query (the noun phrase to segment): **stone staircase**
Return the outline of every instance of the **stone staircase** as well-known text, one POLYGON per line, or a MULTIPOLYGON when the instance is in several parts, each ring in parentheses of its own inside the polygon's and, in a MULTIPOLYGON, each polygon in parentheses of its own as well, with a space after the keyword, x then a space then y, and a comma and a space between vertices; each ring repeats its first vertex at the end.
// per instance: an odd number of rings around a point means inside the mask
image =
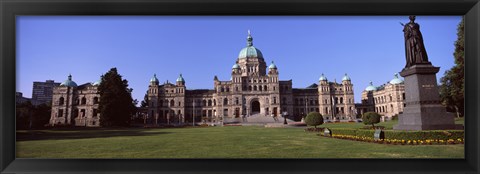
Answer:
MULTIPOLYGON (((276 123, 283 124, 284 120, 284 118, 279 116, 277 118, 279 119, 277 120, 270 116, 266 116, 259 114, 253 114, 255 115, 251 115, 244 120, 243 118, 225 118, 224 123, 227 124, 233 124, 252 125, 265 125, 271 123, 276 123)), ((294 122, 293 120, 287 119, 287 122, 294 122)))

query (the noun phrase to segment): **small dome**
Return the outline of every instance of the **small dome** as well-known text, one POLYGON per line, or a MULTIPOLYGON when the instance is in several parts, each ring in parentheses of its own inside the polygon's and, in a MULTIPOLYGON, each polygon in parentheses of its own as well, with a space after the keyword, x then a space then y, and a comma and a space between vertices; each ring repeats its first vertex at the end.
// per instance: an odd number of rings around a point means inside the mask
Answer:
POLYGON ((350 77, 345 73, 344 78, 343 76, 342 81, 351 81, 350 77))
POLYGON ((232 67, 232 69, 240 69, 240 66, 238 64, 234 64, 232 67))
POLYGON ((399 79, 398 74, 399 73, 395 73, 394 77, 389 83, 393 85, 398 84, 399 84, 403 83, 403 80, 399 79))
POLYGON ((157 83, 159 82, 156 76, 156 74, 154 74, 154 75, 150 80, 150 82, 157 83))
POLYGON ((263 59, 263 55, 260 50, 254 47, 253 46, 253 39, 250 33, 250 30, 248 30, 247 43, 247 47, 243 48, 240 52, 238 58, 259 58, 263 59))
POLYGON ((269 65, 269 69, 277 69, 277 68, 273 61, 272 60, 270 67, 269 65))
POLYGON ((91 84, 94 86, 99 86, 102 81, 101 79, 100 79, 95 82, 91 84))
POLYGON ((374 85, 373 87, 373 82, 370 81, 369 86, 366 87, 365 91, 376 91, 377 89, 374 85))
POLYGON ((327 81, 327 80, 326 76, 322 73, 321 78, 320 76, 319 81, 327 81))
POLYGON ((183 79, 182 74, 180 74, 176 81, 177 82, 185 82, 184 77, 183 79))
POLYGON ((73 80, 72 82, 72 77, 73 76, 69 75, 67 80, 66 80, 60 84, 60 86, 73 87, 77 87, 77 85, 73 80))

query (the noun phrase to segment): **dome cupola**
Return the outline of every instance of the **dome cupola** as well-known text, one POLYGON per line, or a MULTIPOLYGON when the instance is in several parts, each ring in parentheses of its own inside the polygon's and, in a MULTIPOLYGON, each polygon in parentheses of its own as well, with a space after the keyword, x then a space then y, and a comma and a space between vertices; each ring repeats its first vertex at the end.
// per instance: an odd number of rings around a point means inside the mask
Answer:
POLYGON ((91 84, 94 86, 99 86, 102 81, 101 77, 100 79, 93 83, 91 84))
POLYGON ((403 79, 402 81, 398 76, 398 73, 396 73, 395 72, 394 77, 389 83, 393 85, 399 84, 403 83, 403 79))
POLYGON ((156 74, 154 74, 154 76, 150 79, 150 83, 153 83, 158 84, 159 82, 159 81, 156 76, 156 74))
POLYGON ((60 86, 73 87, 77 87, 77 85, 73 80, 72 82, 72 78, 71 73, 68 77, 68 79, 61 83, 60 86))
POLYGON ((370 81, 369 86, 366 87, 365 91, 376 91, 377 89, 374 85, 373 87, 373 83, 374 82, 370 81))
POLYGON ((181 73, 178 78, 177 77, 176 82, 185 82, 184 78, 183 77, 181 73))
POLYGON ((351 81, 350 77, 346 74, 348 73, 345 73, 344 78, 343 76, 342 81, 351 81))
POLYGON ((277 69, 277 68, 273 61, 272 61, 269 67, 269 69, 277 69))
POLYGON ((327 80, 326 76, 322 73, 320 79, 319 77, 319 81, 327 81, 327 80))
POLYGON ((232 69, 240 69, 240 66, 238 64, 234 64, 232 67, 232 69))
POLYGON ((250 30, 248 30, 247 43, 247 47, 243 48, 240 52, 238 57, 239 59, 244 58, 259 58, 263 59, 263 55, 260 50, 254 47, 253 46, 253 39, 250 33, 250 30))

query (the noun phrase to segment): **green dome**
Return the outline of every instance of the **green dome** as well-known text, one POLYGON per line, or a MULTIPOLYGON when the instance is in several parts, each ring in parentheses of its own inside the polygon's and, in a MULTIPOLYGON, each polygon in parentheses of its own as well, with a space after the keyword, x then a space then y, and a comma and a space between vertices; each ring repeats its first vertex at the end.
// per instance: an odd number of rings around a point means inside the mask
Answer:
POLYGON ((259 58, 263 59, 263 55, 260 50, 254 47, 253 46, 253 38, 251 36, 250 31, 248 31, 247 42, 247 47, 243 48, 240 52, 238 58, 259 58))
POLYGON ((403 83, 403 80, 399 79, 398 74, 399 73, 395 73, 394 77, 389 83, 393 85, 399 84, 403 83))
POLYGON ((77 85, 73 80, 72 82, 72 78, 71 73, 68 77, 68 79, 61 83, 60 86, 73 87, 77 87, 77 85))
POLYGON ((277 68, 273 61, 272 60, 270 67, 269 65, 269 69, 277 69, 277 68))
POLYGON ((368 87, 364 90, 367 91, 376 91, 377 89, 374 85, 373 87, 373 82, 370 81, 369 86, 366 86, 368 87))
POLYGON ((232 67, 232 69, 240 69, 240 66, 238 64, 234 64, 232 67))
POLYGON ((177 79, 176 81, 179 82, 185 82, 184 77, 183 79, 182 74, 180 74, 180 75, 177 79))
POLYGON ((343 76, 342 81, 350 81, 351 80, 349 76, 345 73, 344 78, 343 76))
POLYGON ((95 86, 99 86, 102 81, 100 78, 99 80, 98 80, 91 85, 95 86))
POLYGON ((158 83, 159 82, 156 76, 156 74, 154 74, 154 75, 150 80, 150 82, 158 83))
POLYGON ((327 79, 323 73, 322 72, 321 78, 320 76, 319 81, 327 81, 327 79))

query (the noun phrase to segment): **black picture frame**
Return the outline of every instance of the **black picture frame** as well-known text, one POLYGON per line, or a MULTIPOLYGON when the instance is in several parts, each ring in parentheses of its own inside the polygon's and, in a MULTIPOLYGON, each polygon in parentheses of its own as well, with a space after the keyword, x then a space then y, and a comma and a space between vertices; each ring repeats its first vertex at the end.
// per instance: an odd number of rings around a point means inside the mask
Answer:
POLYGON ((479 27, 480 5, 478 0, 326 0, 206 0, 202 1, 194 0, 83 0, 0 0, 0 11, 1 15, 0 32, 1 43, 0 48, 0 140, 0 173, 136 173, 391 173, 479 173, 480 164, 479 159, 479 115, 478 108, 479 104, 478 85, 480 75, 478 69, 479 65, 480 31, 479 27), (465 159, 177 159, 173 160, 163 159, 15 159, 15 75, 16 71, 15 48, 15 19, 16 15, 406 15, 465 15, 465 59, 465 74, 466 111, 465 126, 466 130, 465 139, 465 159))

